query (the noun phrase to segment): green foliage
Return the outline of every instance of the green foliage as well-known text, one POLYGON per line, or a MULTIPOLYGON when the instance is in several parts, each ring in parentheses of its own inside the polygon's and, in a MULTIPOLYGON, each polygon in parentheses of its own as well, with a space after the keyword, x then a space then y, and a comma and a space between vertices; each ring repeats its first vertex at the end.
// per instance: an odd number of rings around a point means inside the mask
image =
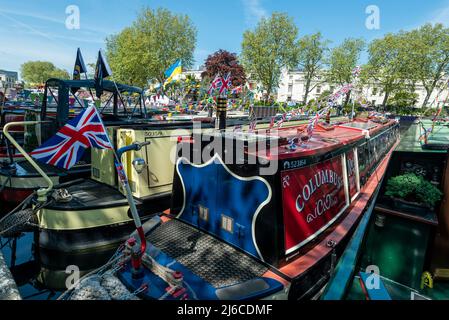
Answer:
POLYGON ((402 107, 407 107, 414 106, 416 102, 418 99, 418 93, 417 95, 414 91, 406 90, 402 90, 395 92, 388 100, 388 105, 393 105, 401 108, 402 107))
POLYGON ((328 80, 341 86, 345 84, 351 83, 353 79, 353 71, 357 65, 361 54, 365 46, 365 43, 363 39, 355 39, 349 38, 344 40, 342 44, 332 49, 329 62, 330 67, 328 75, 328 80))
MULTIPOLYGON (((340 45, 332 49, 329 61, 329 71, 327 75, 327 80, 332 83, 342 86, 353 82, 353 71, 356 67, 360 58, 361 53, 365 47, 365 43, 363 39, 356 39, 348 38, 340 45)), ((344 104, 346 105, 349 100, 351 92, 348 92, 344 104)))
POLYGON ((107 54, 111 67, 114 71, 114 80, 140 86, 145 86, 152 82, 163 83, 166 79, 164 73, 177 59, 181 59, 183 68, 188 68, 192 66, 194 60, 193 55, 196 43, 197 30, 187 15, 176 15, 165 9, 160 8, 156 10, 148 8, 143 8, 134 23, 117 34, 111 36, 106 39, 107 54))
POLYGON ((442 196, 442 192, 432 184, 428 181, 422 179, 421 183, 416 187, 416 191, 415 191, 421 201, 430 207, 432 207, 440 200, 442 196))
POLYGON ((44 61, 28 61, 21 65, 21 75, 28 85, 33 85, 42 84, 46 82, 50 78, 69 79, 70 77, 69 73, 65 70, 55 67, 53 63, 44 61))
POLYGON ((326 54, 328 50, 329 41, 323 40, 320 32, 314 34, 305 36, 299 40, 299 67, 304 73, 305 89, 304 100, 303 98, 304 103, 307 103, 308 95, 318 84, 312 86, 313 82, 317 81, 318 72, 321 70, 325 63, 326 58, 326 54))
POLYGON ((397 197, 403 199, 408 199, 417 200, 426 205, 432 207, 440 200, 442 196, 442 192, 436 187, 429 182, 425 180, 422 176, 418 176, 412 173, 408 173, 403 175, 390 178, 387 183, 385 195, 392 197, 397 197))
POLYGON ((413 76, 422 83, 426 90, 427 94, 423 102, 423 107, 427 104, 433 91, 434 91, 440 81, 442 81, 449 70, 449 29, 439 23, 434 25, 430 24, 426 24, 419 28, 411 31, 407 33, 407 38, 405 45, 408 52, 407 59, 402 62, 408 65, 414 70, 413 76))
POLYGON ((251 77, 260 82, 267 93, 266 100, 268 100, 274 89, 278 87, 282 68, 292 68, 298 64, 299 55, 297 42, 298 30, 291 17, 283 13, 273 13, 270 18, 262 18, 256 27, 253 31, 249 30, 244 32, 242 46, 242 61, 246 71, 251 77))
POLYGON ((406 87, 414 83, 413 76, 413 68, 412 64, 403 62, 407 61, 410 54, 407 48, 408 37, 406 33, 401 32, 397 34, 387 34, 382 38, 373 40, 368 46, 369 59, 367 65, 364 67, 362 76, 365 82, 374 81, 381 89, 384 95, 384 99, 382 105, 385 106, 393 93, 401 93, 395 97, 395 102, 405 103, 409 102, 403 100, 406 87))

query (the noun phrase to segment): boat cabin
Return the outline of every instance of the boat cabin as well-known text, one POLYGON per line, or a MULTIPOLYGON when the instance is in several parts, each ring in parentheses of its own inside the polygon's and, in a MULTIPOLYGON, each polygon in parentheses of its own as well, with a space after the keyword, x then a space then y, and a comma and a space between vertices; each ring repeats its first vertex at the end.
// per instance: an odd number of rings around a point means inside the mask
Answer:
POLYGON ((206 134, 198 138, 208 142, 198 142, 193 138, 191 159, 185 158, 182 143, 179 149, 183 155, 177 160, 171 213, 181 220, 205 230, 258 258, 278 267, 286 263, 322 233, 345 212, 376 165, 397 139, 396 122, 390 121, 385 124, 359 122, 337 125, 330 129, 323 130, 318 128, 307 142, 301 141, 302 134, 305 134, 305 126, 255 134, 241 133, 220 133, 206 134), (203 154, 206 149, 208 159, 195 162, 195 154, 203 154), (209 153, 215 145, 223 146, 209 153), (243 146, 241 157, 239 159, 239 146, 243 146))
POLYGON ((398 123, 392 119, 383 122, 357 121, 331 125, 319 124, 311 137, 307 135, 307 125, 275 130, 260 130, 256 133, 214 132, 182 139, 178 146, 178 157, 176 162, 170 214, 161 225, 148 235, 148 240, 156 249, 173 258, 175 262, 189 268, 189 274, 197 280, 198 276, 218 290, 224 285, 241 285, 257 279, 266 281, 266 293, 281 283, 290 287, 289 298, 303 298, 317 291, 328 277, 336 251, 341 249, 362 214, 370 193, 364 191, 364 184, 376 177, 376 168, 398 139, 398 123), (195 253, 197 249, 208 253, 207 262, 199 263, 195 253), (238 259, 230 257, 232 252, 238 259))

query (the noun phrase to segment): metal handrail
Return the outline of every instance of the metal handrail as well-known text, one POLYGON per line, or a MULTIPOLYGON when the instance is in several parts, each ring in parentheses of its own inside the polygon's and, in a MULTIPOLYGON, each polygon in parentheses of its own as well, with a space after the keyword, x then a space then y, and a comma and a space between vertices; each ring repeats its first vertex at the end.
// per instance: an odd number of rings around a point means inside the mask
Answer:
POLYGON ((52 190, 54 185, 52 181, 48 176, 41 168, 31 157, 17 142, 10 134, 8 131, 9 127, 13 126, 28 125, 32 125, 36 124, 43 123, 43 121, 26 121, 22 122, 10 122, 4 125, 3 132, 6 137, 23 156, 44 179, 48 184, 48 188, 40 188, 37 192, 39 198, 46 195, 52 190))

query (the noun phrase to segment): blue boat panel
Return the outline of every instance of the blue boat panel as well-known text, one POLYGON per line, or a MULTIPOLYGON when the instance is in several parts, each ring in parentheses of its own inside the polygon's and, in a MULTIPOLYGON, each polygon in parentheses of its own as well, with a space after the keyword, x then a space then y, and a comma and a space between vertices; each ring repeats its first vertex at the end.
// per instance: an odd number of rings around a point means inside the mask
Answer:
MULTIPOLYGON (((148 243, 148 253, 159 263, 164 266, 166 266, 175 271, 179 271, 183 273, 184 280, 184 284, 187 289, 188 300, 213 300, 218 299, 215 293, 216 289, 204 280, 193 273, 187 268, 158 249, 148 243)), ((130 264, 128 263, 124 269, 119 273, 119 277, 128 288, 129 290, 134 291, 138 289, 143 285, 147 285, 148 289, 143 293, 143 297, 147 299, 159 299, 165 295, 168 284, 161 278, 145 268, 143 277, 139 279, 133 279, 131 273, 130 264)), ((168 300, 179 300, 184 296, 182 295, 176 297, 168 295, 163 299, 168 300)))
POLYGON ((197 166, 182 160, 177 163, 177 169, 185 191, 184 202, 184 208, 178 218, 204 230, 256 257, 260 257, 252 232, 253 222, 257 217, 256 216, 263 206, 271 200, 271 192, 269 184, 261 177, 241 177, 231 173, 217 156, 213 161, 205 165, 197 166), (206 208, 208 215, 207 220, 198 218, 200 208, 206 208), (223 227, 223 218, 227 223, 227 228, 223 227))

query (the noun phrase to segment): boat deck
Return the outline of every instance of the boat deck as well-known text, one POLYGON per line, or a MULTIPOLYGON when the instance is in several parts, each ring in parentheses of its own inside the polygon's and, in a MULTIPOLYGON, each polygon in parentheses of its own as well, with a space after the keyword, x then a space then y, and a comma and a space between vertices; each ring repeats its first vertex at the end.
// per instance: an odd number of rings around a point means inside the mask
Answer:
POLYGON ((178 220, 171 220, 162 224, 147 236, 148 241, 153 245, 189 269, 194 273, 208 282, 215 288, 219 288, 232 285, 263 276, 268 268, 256 260, 214 237, 178 220))
POLYGON ((65 188, 73 198, 67 202, 59 202, 49 205, 48 208, 60 210, 81 210, 105 208, 112 206, 119 206, 128 205, 128 203, 125 196, 116 189, 105 184, 102 184, 88 179, 83 182, 74 184, 65 188))

